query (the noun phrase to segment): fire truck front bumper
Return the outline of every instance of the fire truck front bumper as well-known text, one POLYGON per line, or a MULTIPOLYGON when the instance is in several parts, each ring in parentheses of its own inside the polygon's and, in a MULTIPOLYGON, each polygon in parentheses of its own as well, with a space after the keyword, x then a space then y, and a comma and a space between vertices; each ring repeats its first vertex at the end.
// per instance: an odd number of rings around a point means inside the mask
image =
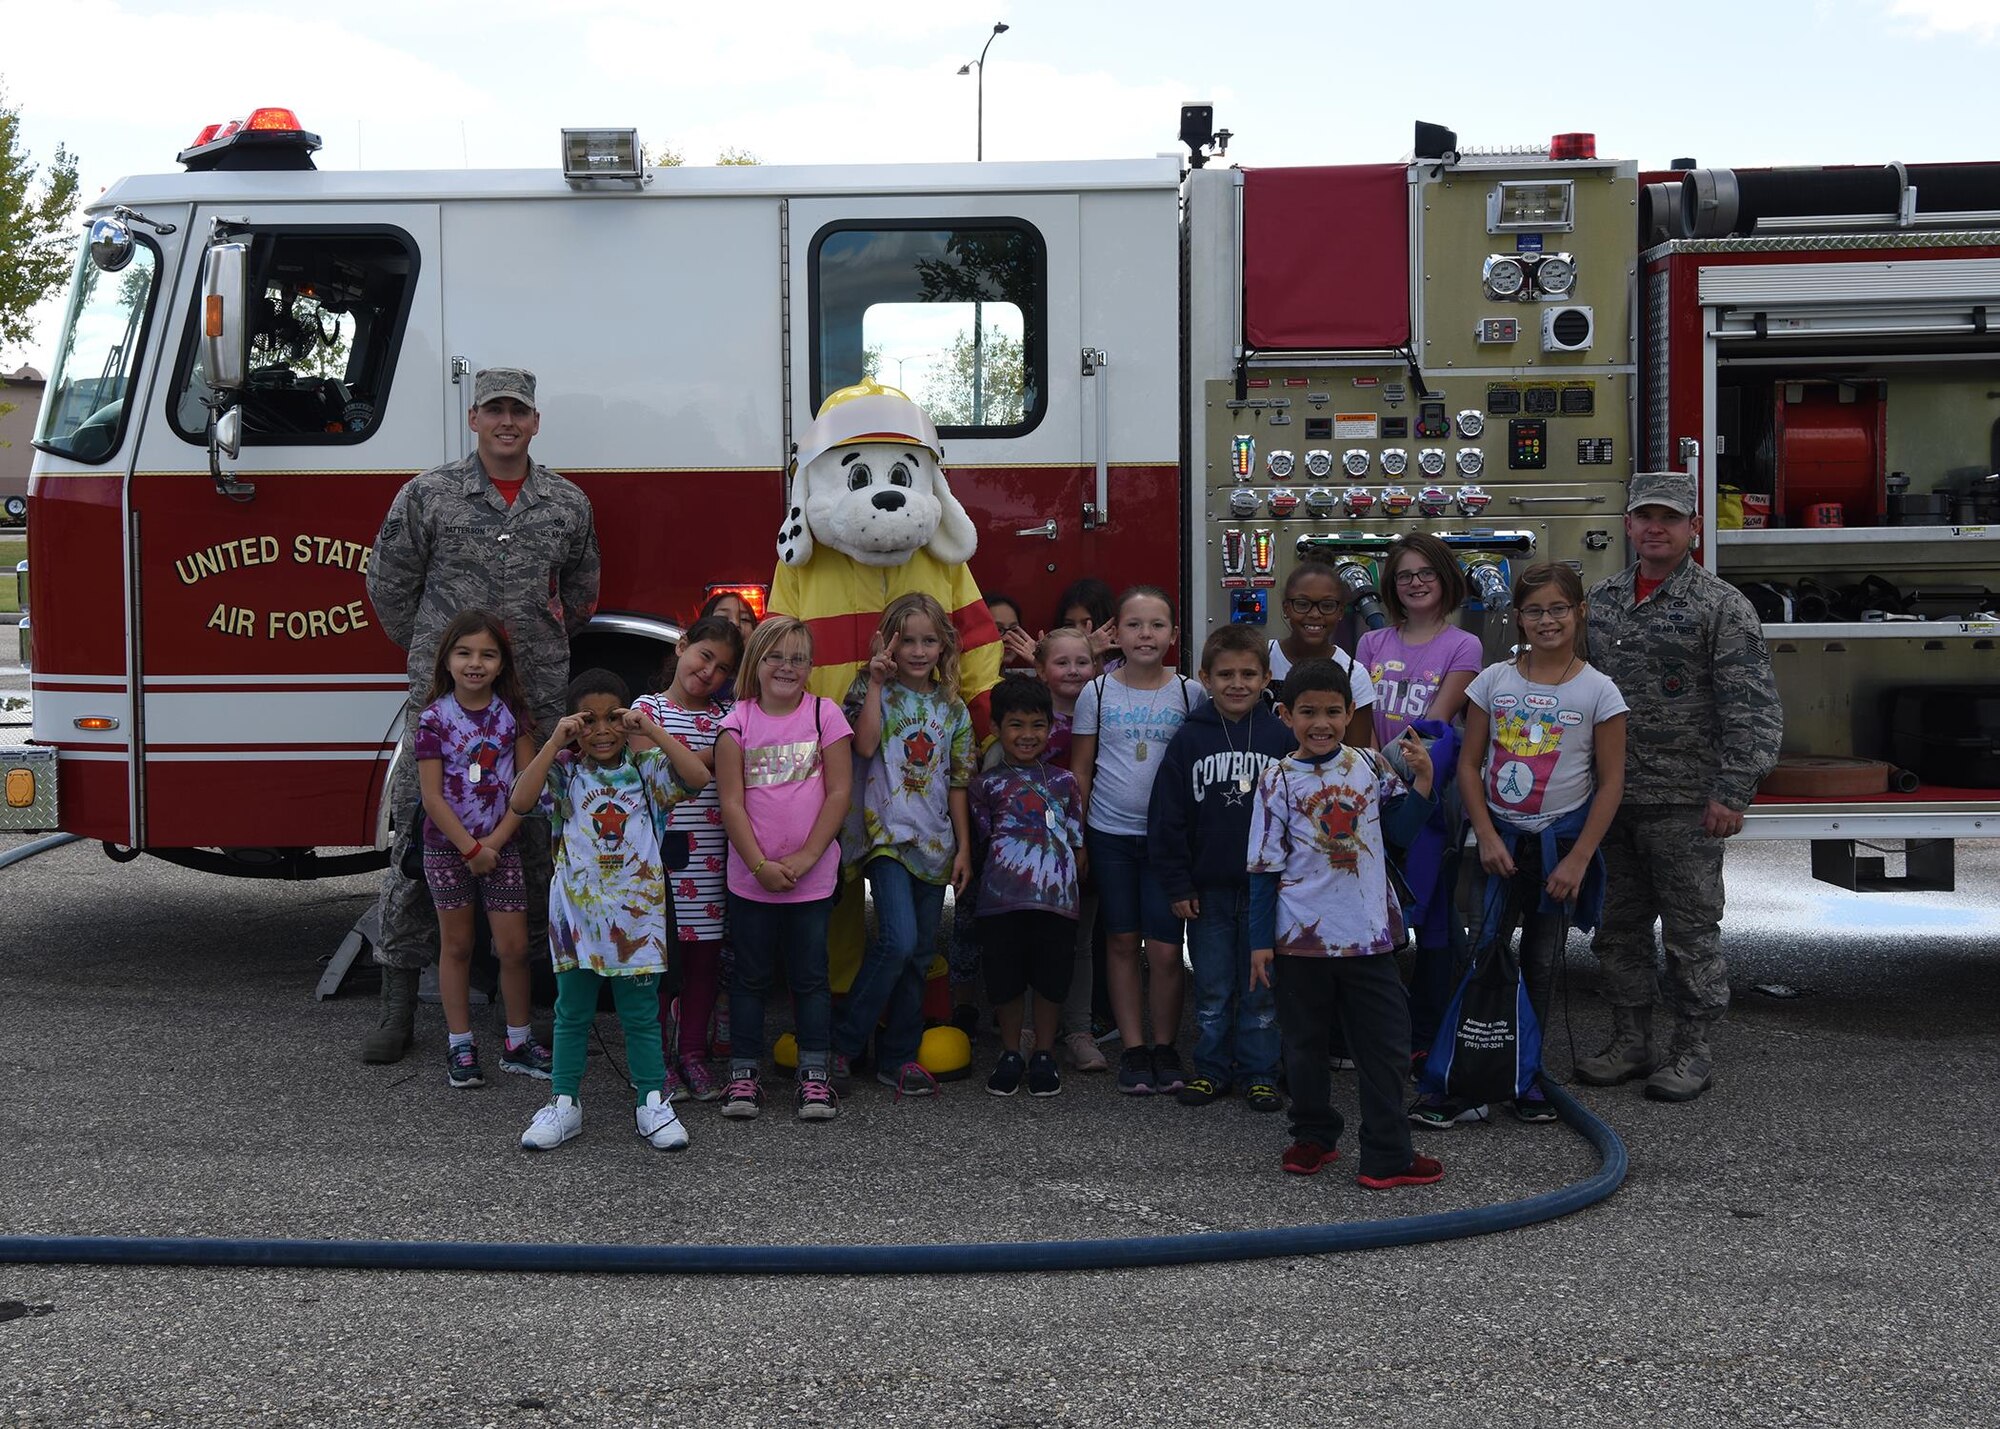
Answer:
POLYGON ((4 785, 4 799, 0 799, 0 831, 23 832, 44 832, 58 830, 59 786, 57 752, 52 749, 32 746, 0 744, 0 785, 4 785))

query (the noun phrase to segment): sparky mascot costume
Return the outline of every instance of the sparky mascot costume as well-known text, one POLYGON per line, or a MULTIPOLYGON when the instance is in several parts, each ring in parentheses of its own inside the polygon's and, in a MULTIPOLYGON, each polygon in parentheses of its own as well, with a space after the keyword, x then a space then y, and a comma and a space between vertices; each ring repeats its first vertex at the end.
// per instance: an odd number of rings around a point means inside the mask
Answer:
MULTIPOLYGON (((777 541, 778 560, 769 607, 807 623, 814 641, 810 691, 841 702, 870 657, 883 609, 898 596, 916 591, 930 594, 950 615, 961 646, 961 693, 981 739, 987 734, 989 692, 998 681, 1002 654, 999 634, 967 565, 976 549, 976 529, 946 482, 936 427, 918 405, 899 390, 868 380, 832 393, 798 444, 792 468, 791 501, 777 541)), ((835 993, 845 993, 859 969, 865 933, 859 870, 847 870, 829 933, 829 979, 835 993)), ((941 960, 934 964, 924 1003, 927 1020, 941 1021, 950 1015, 950 995, 941 960)), ((920 1058, 933 1073, 962 1070, 970 1049, 952 1058, 959 1066, 931 1066, 938 1038, 932 1034, 920 1058)))

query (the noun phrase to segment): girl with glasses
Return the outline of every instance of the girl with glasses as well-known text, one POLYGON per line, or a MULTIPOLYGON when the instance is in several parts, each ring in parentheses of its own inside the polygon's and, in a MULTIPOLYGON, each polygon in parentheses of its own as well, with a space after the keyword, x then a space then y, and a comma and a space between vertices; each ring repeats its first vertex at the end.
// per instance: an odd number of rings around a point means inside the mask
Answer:
POLYGON ((1467 585, 1458 561, 1441 540, 1427 533, 1411 533, 1400 538, 1390 552, 1378 590, 1391 624, 1362 634, 1356 644, 1356 661, 1366 669, 1375 687, 1374 728, 1380 747, 1387 748, 1415 720, 1426 719, 1450 724, 1465 709, 1465 691, 1482 666, 1482 650, 1478 638, 1450 622, 1467 597, 1467 585))
MULTIPOLYGON (((1372 712, 1377 696, 1368 672, 1334 642, 1334 632, 1346 613, 1341 583, 1331 565, 1317 560, 1303 560, 1292 568, 1282 588, 1280 604, 1290 631, 1286 637, 1269 641, 1270 691, 1275 692, 1294 664, 1317 658, 1331 659, 1348 674, 1355 713, 1372 712)), ((1357 748, 1375 744, 1373 722, 1357 717, 1349 726, 1345 742, 1357 748)))
POLYGON ((827 932, 839 867, 837 840, 850 804, 852 731, 838 704, 805 689, 812 665, 812 637, 806 624, 790 616, 773 616, 760 623, 747 642, 738 676, 738 702, 722 720, 714 750, 723 821, 729 842, 727 924, 735 955, 730 990, 732 1053, 721 1113, 727 1118, 755 1118, 763 1105, 758 1066, 764 1049, 764 1005, 780 957, 794 1001, 799 1062, 794 1109, 799 1120, 832 1120, 839 1106, 829 1081, 831 1002, 828 980, 827 932))

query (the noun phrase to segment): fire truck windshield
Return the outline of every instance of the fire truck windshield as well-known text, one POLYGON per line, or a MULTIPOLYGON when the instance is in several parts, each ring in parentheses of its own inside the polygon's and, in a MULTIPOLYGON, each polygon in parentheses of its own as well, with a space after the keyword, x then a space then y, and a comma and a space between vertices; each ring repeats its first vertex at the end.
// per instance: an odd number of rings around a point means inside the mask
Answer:
POLYGON ((41 450, 85 462, 104 462, 118 449, 125 426, 130 397, 153 299, 158 262, 154 248, 139 239, 128 266, 109 274, 92 261, 87 245, 82 245, 62 337, 42 408, 35 443, 41 450))

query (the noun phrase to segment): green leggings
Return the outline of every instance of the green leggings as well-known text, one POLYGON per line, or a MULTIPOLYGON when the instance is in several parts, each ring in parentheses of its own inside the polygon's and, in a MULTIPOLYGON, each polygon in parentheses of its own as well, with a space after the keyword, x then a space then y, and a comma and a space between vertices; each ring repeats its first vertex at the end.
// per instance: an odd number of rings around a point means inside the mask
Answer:
POLYGON ((647 1093, 664 1091, 664 1057, 659 1019, 658 974, 606 976, 582 967, 556 973, 557 990, 552 1051, 553 1094, 577 1099, 587 1057, 587 1040, 598 1010, 600 984, 609 981, 624 1034, 629 1073, 635 1089, 635 1104, 643 1105, 647 1093))

